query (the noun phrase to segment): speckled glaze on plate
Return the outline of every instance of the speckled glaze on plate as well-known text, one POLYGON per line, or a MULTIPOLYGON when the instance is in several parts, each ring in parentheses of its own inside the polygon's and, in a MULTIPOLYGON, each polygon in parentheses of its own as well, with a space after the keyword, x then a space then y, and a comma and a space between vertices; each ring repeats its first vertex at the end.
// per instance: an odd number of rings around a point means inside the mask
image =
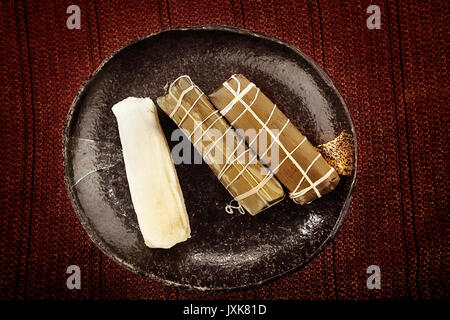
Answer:
MULTIPOLYGON (((351 193, 356 181, 357 162, 351 176, 342 178, 337 189, 308 205, 302 206, 294 204, 289 198, 253 217, 249 215, 228 215, 223 208, 232 198, 206 164, 183 164, 176 167, 186 204, 192 230, 190 239, 168 250, 147 248, 139 231, 129 192, 116 121, 111 109, 115 103, 129 96, 156 98, 163 94, 166 83, 183 74, 189 74, 193 80, 207 95, 234 73, 243 73, 272 99, 313 144, 324 143, 334 138, 343 130, 350 132, 355 140, 355 163, 357 158, 356 134, 346 105, 329 78, 312 60, 295 48, 276 39, 249 31, 225 26, 204 26, 167 30, 144 37, 120 49, 105 61, 81 88, 69 111, 63 137, 65 180, 74 209, 93 242, 109 257, 126 268, 171 285, 204 290, 222 290, 243 288, 258 285, 304 266, 333 238, 342 222, 350 203, 351 193)), ((179 142, 169 139, 176 125, 159 109, 160 121, 171 148, 179 142)))

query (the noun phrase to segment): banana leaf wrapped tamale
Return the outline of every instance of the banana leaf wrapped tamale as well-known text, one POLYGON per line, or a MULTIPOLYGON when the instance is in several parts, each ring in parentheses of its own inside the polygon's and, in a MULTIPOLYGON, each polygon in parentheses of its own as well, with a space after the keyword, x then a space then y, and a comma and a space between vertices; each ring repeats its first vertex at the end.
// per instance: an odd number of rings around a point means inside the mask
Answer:
POLYGON ((276 166, 270 165, 271 169, 279 180, 290 192, 289 196, 297 203, 302 204, 309 203, 335 188, 339 181, 339 176, 333 168, 329 166, 321 155, 279 109, 274 103, 243 75, 234 75, 221 86, 209 95, 210 100, 220 112, 229 122, 234 129, 242 130, 256 129, 257 135, 252 140, 246 134, 245 138, 251 148, 256 150, 261 160, 267 164, 277 156, 276 166), (260 139, 268 139, 262 144, 260 139), (269 158, 268 153, 272 153, 269 158))
POLYGON ((239 204, 239 206, 226 205, 226 212, 232 213, 234 207, 244 214, 243 207, 252 215, 254 215, 284 198, 284 192, 281 186, 271 173, 257 158, 253 151, 246 146, 243 140, 238 137, 230 126, 210 102, 206 95, 196 86, 188 76, 181 76, 168 87, 166 95, 158 98, 157 103, 161 108, 184 132, 225 187, 239 204), (211 137, 212 132, 219 133, 219 135, 211 137))

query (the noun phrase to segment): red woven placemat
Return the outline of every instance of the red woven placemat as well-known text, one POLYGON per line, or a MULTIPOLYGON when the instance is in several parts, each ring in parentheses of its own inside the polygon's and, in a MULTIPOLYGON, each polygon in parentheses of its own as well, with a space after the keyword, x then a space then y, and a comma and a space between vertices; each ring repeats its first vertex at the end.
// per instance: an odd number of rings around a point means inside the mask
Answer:
POLYGON ((449 91, 445 48, 449 46, 448 5, 445 1, 416 2, 386 1, 378 3, 381 9, 381 29, 369 30, 366 25, 368 1, 189 1, 78 1, 81 12, 81 30, 68 30, 66 9, 73 1, 1 1, 1 89, 0 207, 3 220, 0 226, 0 299, 22 298, 93 299, 127 298, 171 299, 180 298, 337 299, 359 299, 448 298, 448 244, 447 181, 448 109, 449 91), (275 36, 297 47, 316 61, 330 76, 348 104, 358 133, 360 171, 350 210, 335 240, 308 267, 258 288, 227 293, 205 293, 172 288, 125 270, 105 256, 91 243, 71 207, 63 180, 61 134, 69 106, 80 86, 104 58, 124 44, 146 34, 170 27, 201 24, 224 24, 238 26, 275 36), (73 264, 80 266, 82 273, 82 290, 68 290, 66 286, 66 267, 73 264), (366 268, 374 264, 381 267, 381 290, 368 290, 366 268))

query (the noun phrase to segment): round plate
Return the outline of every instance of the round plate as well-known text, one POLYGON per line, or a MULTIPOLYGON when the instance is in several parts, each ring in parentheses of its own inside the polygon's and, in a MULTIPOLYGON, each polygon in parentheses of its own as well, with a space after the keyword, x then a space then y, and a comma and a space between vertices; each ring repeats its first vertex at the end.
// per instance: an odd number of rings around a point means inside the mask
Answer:
MULTIPOLYGON (((349 177, 343 177, 335 190, 308 205, 297 205, 288 198, 255 216, 227 214, 223 207, 233 199, 206 164, 183 164, 176 167, 185 200, 191 227, 191 238, 169 249, 150 249, 144 245, 131 200, 123 161, 117 123, 110 108, 117 102, 129 96, 156 98, 164 94, 164 85, 183 74, 187 74, 206 94, 210 93, 234 73, 242 73, 257 85, 290 119, 313 144, 323 143, 335 138, 343 129, 354 135, 356 155, 356 136, 347 107, 329 78, 312 60, 293 47, 273 38, 241 29, 221 26, 204 26, 168 30, 147 36, 120 49, 105 61, 81 88, 70 109, 63 135, 63 145, 65 176, 69 196, 82 224, 92 240, 104 253, 124 267, 167 284, 205 290, 233 289, 254 286, 292 271, 308 263, 336 233, 347 211, 356 177, 356 171, 349 177)), ((169 139, 176 126, 163 112, 159 111, 160 122, 171 148, 179 142, 169 139)))

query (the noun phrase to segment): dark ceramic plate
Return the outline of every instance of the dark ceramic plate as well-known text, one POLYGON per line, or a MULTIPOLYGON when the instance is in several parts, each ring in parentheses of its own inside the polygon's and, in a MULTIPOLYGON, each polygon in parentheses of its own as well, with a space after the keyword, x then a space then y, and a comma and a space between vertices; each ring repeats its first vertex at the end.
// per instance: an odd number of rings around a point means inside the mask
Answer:
MULTIPOLYGON (((94 243, 108 256, 126 268, 171 285, 207 290, 241 288, 257 285, 304 266, 319 252, 336 233, 347 211, 356 177, 356 170, 351 177, 344 177, 334 191, 308 205, 300 206, 287 199, 255 216, 245 215, 229 215, 223 210, 231 197, 206 164, 198 165, 177 165, 176 168, 186 203, 192 231, 190 239, 168 250, 147 248, 139 231, 129 192, 116 122, 111 107, 117 102, 129 96, 148 97, 155 99, 162 94, 165 84, 183 74, 188 74, 205 93, 210 93, 235 72, 244 74, 272 99, 299 129, 315 144, 328 142, 345 129, 356 137, 351 119, 345 103, 327 75, 309 58, 293 47, 273 38, 231 27, 205 26, 164 31, 147 36, 122 48, 103 63, 81 89, 71 106, 63 136, 65 175, 69 196, 82 224, 94 243)), ((163 112, 159 112, 161 124, 171 148, 178 142, 169 140, 176 126, 163 112)))

